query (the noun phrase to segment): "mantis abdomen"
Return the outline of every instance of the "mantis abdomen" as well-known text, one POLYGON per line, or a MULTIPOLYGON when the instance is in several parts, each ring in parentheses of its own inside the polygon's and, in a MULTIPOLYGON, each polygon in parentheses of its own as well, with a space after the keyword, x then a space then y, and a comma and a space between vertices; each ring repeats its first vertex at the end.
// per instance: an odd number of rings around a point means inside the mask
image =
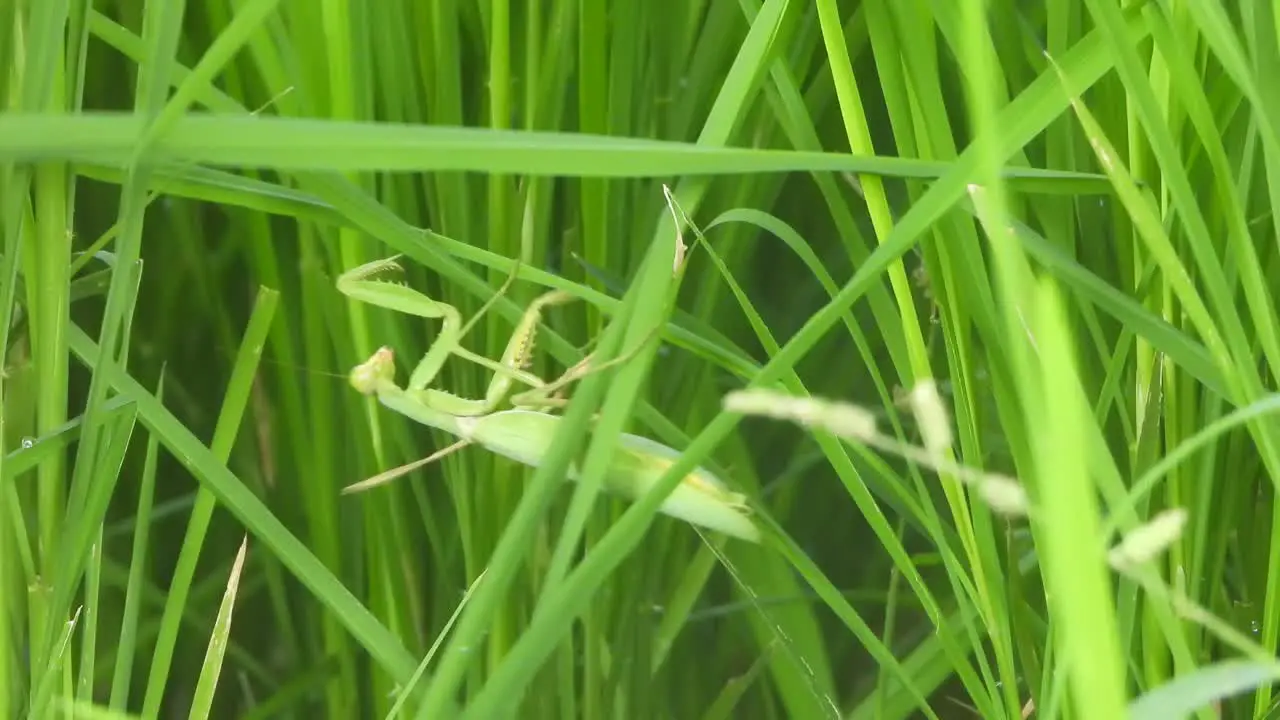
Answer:
MULTIPOLYGON (((690 472, 664 501, 660 508, 663 513, 696 525, 754 542, 760 542, 760 531, 750 519, 744 496, 727 490, 721 481, 704 468, 699 467, 690 472)), ((561 418, 550 414, 527 410, 507 410, 472 418, 457 418, 462 437, 495 453, 532 467, 538 467, 553 439, 561 418)), ((675 450, 645 437, 624 433, 619 436, 619 447, 607 471, 606 486, 611 491, 632 500, 642 498, 679 456, 675 450)), ((570 465, 568 478, 577 482, 579 476, 577 465, 570 465)))

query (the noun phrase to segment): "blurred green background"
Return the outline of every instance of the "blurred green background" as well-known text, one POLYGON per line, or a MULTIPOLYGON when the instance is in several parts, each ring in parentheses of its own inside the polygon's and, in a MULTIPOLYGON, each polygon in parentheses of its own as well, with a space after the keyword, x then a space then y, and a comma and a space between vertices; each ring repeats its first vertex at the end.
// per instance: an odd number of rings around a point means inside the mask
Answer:
MULTIPOLYGON (((0 464, 0 708, 11 717, 125 717, 948 718, 1273 717, 1280 596, 1274 483, 1280 471, 1274 388, 1280 344, 1273 292, 1280 273, 1273 208, 1280 199, 1280 17, 1273 2, 922 0, 684 2, 236 0, 0 0, 0 198, 3 202, 3 454, 0 464), (345 374, 382 345, 396 349, 399 382, 440 332, 438 323, 354 302, 334 288, 341 272, 395 254, 405 283, 472 316, 517 267, 517 279, 463 342, 472 352, 498 358, 525 303, 552 287, 584 301, 547 311, 529 371, 551 379, 597 348, 612 357, 659 333, 638 355, 577 385, 547 466, 536 471, 471 446, 366 494, 341 495, 342 488, 453 442, 358 395, 345 374), (569 459, 607 458, 619 428, 662 442, 746 495, 766 538, 760 545, 707 533, 620 497, 561 482, 569 459), (876 420, 877 437, 842 436, 839 427, 725 413, 724 395, 747 386, 854 403, 876 420), (952 438, 936 449, 909 392, 936 380, 952 438), (1029 514, 992 506, 988 489, 1003 477, 1031 501, 1029 514), (679 273, 670 273, 678 238, 689 248, 679 273)), ((455 358, 433 386, 479 398, 493 373, 455 358)))

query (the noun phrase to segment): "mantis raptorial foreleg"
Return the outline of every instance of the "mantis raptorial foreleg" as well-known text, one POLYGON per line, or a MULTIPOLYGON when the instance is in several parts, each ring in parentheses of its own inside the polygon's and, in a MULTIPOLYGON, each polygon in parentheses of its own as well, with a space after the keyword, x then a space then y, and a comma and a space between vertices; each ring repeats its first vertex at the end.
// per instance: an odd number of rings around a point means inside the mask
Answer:
POLYGON ((464 349, 460 343, 465 334, 506 290, 515 277, 514 271, 474 317, 464 325, 457 309, 401 284, 372 279, 374 275, 399 268, 393 259, 366 263, 338 277, 337 286, 342 293, 360 301, 429 319, 441 319, 442 325, 440 333, 413 371, 405 390, 412 393, 422 393, 425 401, 433 407, 455 416, 477 416, 492 413, 508 398, 517 407, 546 407, 540 400, 557 388, 525 370, 531 359, 539 322, 544 308, 575 300, 575 296, 563 291, 550 291, 536 298, 525 311, 511 336, 499 362, 464 349), (495 372, 482 400, 464 398, 429 386, 438 375, 450 355, 458 356, 495 372), (532 389, 512 394, 513 384, 518 381, 532 389))
POLYGON ((579 299, 565 291, 555 290, 544 293, 533 300, 518 321, 499 362, 471 352, 460 345, 462 338, 509 287, 516 277, 515 269, 475 315, 463 325, 457 309, 401 284, 371 279, 375 275, 400 268, 392 258, 365 264, 343 274, 337 280, 338 289, 350 297, 371 304, 426 318, 442 320, 442 331, 415 368, 404 390, 424 393, 424 399, 434 407, 456 416, 478 416, 493 412, 507 399, 513 407, 528 409, 560 407, 567 401, 552 396, 555 392, 587 375, 626 361, 645 344, 606 363, 592 365, 590 354, 568 369, 556 380, 548 382, 527 371, 535 345, 538 326, 545 308, 579 299), (451 354, 492 370, 495 374, 483 400, 465 398, 429 387, 451 354), (512 393, 513 382, 530 386, 527 390, 512 393))

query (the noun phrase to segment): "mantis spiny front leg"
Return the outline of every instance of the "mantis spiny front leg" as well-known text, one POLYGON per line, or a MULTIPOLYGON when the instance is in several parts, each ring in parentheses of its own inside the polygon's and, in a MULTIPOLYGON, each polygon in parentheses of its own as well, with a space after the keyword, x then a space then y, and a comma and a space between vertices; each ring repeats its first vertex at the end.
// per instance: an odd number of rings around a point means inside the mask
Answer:
MULTIPOLYGON (((548 397, 560 383, 548 383, 525 369, 531 360, 537 330, 544 308, 577 299, 572 295, 558 290, 544 293, 533 301, 522 316, 508 342, 501 359, 497 362, 467 350, 459 344, 467 331, 505 291, 515 276, 514 272, 464 327, 457 309, 402 284, 372 279, 374 275, 399 268, 393 258, 366 263, 343 274, 337 280, 337 288, 346 295, 360 301, 429 319, 442 319, 441 332, 414 369, 403 392, 420 396, 430 407, 457 417, 472 417, 493 413, 508 398, 514 407, 535 408, 556 406, 561 402, 548 397), (450 355, 455 355, 492 370, 495 374, 482 400, 461 397, 429 386, 439 374, 450 355), (516 380, 532 388, 512 395, 512 386, 516 380)), ((369 361, 352 372, 358 372, 371 362, 384 363, 390 359, 390 349, 383 348, 369 361)))

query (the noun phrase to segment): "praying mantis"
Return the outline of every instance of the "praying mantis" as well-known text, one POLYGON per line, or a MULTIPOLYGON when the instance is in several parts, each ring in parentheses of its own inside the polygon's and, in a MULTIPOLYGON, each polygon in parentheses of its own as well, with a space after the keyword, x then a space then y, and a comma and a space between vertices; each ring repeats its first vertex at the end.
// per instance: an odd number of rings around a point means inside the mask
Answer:
MULTIPOLYGON (((568 403, 556 395, 565 385, 605 366, 590 368, 590 355, 551 383, 527 371, 543 309, 577 299, 561 289, 544 293, 531 302, 517 323, 499 362, 467 350, 459 344, 469 329, 506 290, 517 274, 511 273, 503 285, 464 326, 459 310, 404 285, 373 278, 378 274, 400 269, 394 258, 370 262, 343 273, 335 282, 338 290, 354 300, 443 323, 438 336, 417 364, 405 386, 396 385, 394 352, 385 345, 349 372, 350 385, 365 396, 375 396, 383 406, 414 421, 456 436, 460 440, 431 456, 347 488, 346 492, 366 489, 468 445, 478 445, 498 455, 535 468, 542 462, 562 419, 548 411, 568 403), (464 398, 430 386, 450 356, 461 357, 495 372, 483 399, 464 398), (529 388, 514 393, 517 380, 529 388)), ((712 472, 700 467, 687 474, 658 510, 690 524, 753 542, 760 542, 760 530, 752 521, 743 494, 732 492, 712 472)), ((604 481, 607 490, 632 500, 642 497, 678 458, 678 451, 648 438, 623 432, 604 481)), ((571 465, 568 472, 570 480, 578 481, 578 467, 571 465)))

